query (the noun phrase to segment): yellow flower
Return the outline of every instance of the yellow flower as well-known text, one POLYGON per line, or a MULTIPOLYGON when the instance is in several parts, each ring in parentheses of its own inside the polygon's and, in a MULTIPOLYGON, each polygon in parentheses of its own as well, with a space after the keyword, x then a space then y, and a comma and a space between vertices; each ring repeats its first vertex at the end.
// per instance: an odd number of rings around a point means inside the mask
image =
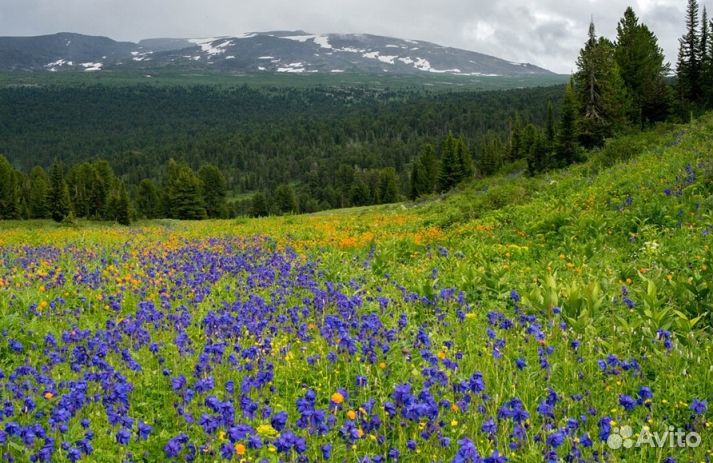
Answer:
POLYGON ((349 410, 346 414, 347 418, 351 420, 355 420, 356 418, 356 412, 353 410, 349 410))
POLYGON ((262 424, 257 427, 256 430, 259 435, 269 437, 273 437, 278 435, 278 431, 273 428, 270 424, 262 424))
POLYGON ((246 449, 245 445, 241 443, 237 443, 234 448, 237 455, 241 456, 245 454, 246 450, 246 449))
POLYGON ((332 394, 330 398, 333 403, 339 404, 343 403, 344 399, 344 397, 341 393, 337 392, 336 392, 332 394))

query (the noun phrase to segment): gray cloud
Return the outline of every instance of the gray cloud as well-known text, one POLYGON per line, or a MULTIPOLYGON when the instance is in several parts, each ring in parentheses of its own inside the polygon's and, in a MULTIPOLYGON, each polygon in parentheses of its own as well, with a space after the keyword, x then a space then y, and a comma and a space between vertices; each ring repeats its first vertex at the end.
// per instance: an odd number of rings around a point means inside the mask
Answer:
POLYGON ((573 69, 578 51, 585 39, 589 20, 593 17, 600 34, 614 38, 617 21, 630 3, 644 22, 654 30, 670 61, 674 64, 678 47, 677 38, 683 33, 685 0, 507 0, 214 0, 0 0, 0 35, 35 35, 64 31, 108 36, 118 40, 137 40, 150 37, 198 37, 236 34, 241 32, 283 29, 301 29, 312 32, 369 33, 430 41, 445 45, 468 49, 515 61, 527 61, 565 74, 573 69))

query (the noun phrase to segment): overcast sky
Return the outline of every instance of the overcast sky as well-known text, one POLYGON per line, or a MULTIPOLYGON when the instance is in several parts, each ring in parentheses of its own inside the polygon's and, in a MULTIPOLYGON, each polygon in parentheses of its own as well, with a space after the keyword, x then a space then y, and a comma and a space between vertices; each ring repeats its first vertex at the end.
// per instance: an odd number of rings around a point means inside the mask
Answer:
MULTIPOLYGON (((578 51, 586 37, 588 22, 593 17, 599 33, 613 38, 617 22, 628 5, 633 6, 639 16, 656 33, 669 61, 674 65, 678 46, 677 39, 684 30, 685 0, 350 0, 0 0, 0 35, 35 35, 59 32, 76 32, 133 41, 153 37, 207 37, 256 31, 301 29, 310 32, 368 33, 429 41, 480 52, 511 60, 529 62, 558 72, 569 73, 573 68, 578 51)), ((710 12, 712 0, 706 0, 710 12)))

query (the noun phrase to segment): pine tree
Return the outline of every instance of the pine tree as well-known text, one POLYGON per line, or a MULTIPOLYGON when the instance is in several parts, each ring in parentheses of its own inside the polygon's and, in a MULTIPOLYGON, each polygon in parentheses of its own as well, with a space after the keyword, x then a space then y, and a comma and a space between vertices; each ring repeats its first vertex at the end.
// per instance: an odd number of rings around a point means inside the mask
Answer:
POLYGON ((552 161, 551 158, 551 146, 546 137, 546 133, 538 129, 534 134, 534 137, 528 151, 528 172, 532 175, 548 170, 551 166, 552 161))
POLYGON ((548 101, 547 110, 546 122, 545 127, 545 139, 548 145, 549 149, 553 148, 555 143, 556 131, 553 112, 553 106, 551 101, 548 101))
POLYGON ((205 210, 201 193, 202 189, 201 181, 191 168, 186 164, 170 160, 167 169, 166 187, 165 185, 167 210, 169 218, 193 220, 198 220, 208 218, 205 210))
POLYGON ((161 199, 158 188, 154 181, 150 179, 145 179, 140 182, 136 204, 139 216, 148 219, 154 219, 162 216, 161 199))
POLYGON ((449 133, 442 144, 441 155, 440 170, 438 178, 438 191, 443 192, 448 191, 459 183, 462 178, 462 167, 458 152, 458 142, 451 132, 449 133))
POLYGON ((614 57, 614 45, 605 38, 597 39, 594 24, 590 22, 589 37, 577 60, 578 71, 574 74, 575 86, 579 104, 580 122, 579 135, 581 144, 588 148, 602 145, 605 139, 612 136, 623 127, 628 107, 628 100, 622 79, 614 57))
POLYGON ((706 8, 704 7, 702 15, 701 50, 700 52, 701 60, 702 88, 703 105, 705 109, 713 108, 713 19, 709 22, 706 8))
POLYGON ((111 190, 116 180, 113 170, 106 160, 101 160, 94 163, 90 166, 91 177, 89 183, 89 194, 90 204, 88 212, 88 217, 92 217, 98 219, 113 219, 107 216, 107 204, 111 190))
POLYGON ((372 200, 372 195, 369 186, 366 182, 361 175, 356 175, 354 181, 350 188, 350 201, 352 206, 362 206, 369 205, 372 200))
POLYGON ((50 171, 50 185, 47 202, 52 219, 57 222, 63 222, 72 212, 69 191, 64 176, 64 170, 61 162, 55 161, 52 165, 50 171))
POLYGON ((16 219, 20 218, 19 204, 20 200, 18 193, 18 187, 16 174, 15 170, 6 158, 0 154, 0 220, 7 219, 16 219))
POLYGON ((502 166, 505 148, 499 136, 490 130, 480 139, 479 152, 477 160, 479 175, 487 176, 493 174, 499 170, 502 166))
POLYGON ((669 108, 668 87, 665 80, 670 68, 665 62, 663 50, 659 47, 657 38, 647 26, 640 23, 633 10, 630 6, 625 12, 617 27, 617 38, 615 52, 615 57, 620 73, 628 94, 632 98, 631 110, 628 116, 630 121, 637 126, 652 122, 664 120, 668 114, 669 108))
POLYGON ((517 160, 521 158, 521 149, 522 143, 521 139, 522 135, 522 125, 519 112, 515 113, 514 121, 511 125, 509 148, 507 155, 507 160, 512 162, 517 160))
POLYGON ((380 184, 379 188, 380 194, 380 203, 384 204, 397 202, 399 199, 399 193, 397 176, 395 168, 385 168, 380 173, 380 184))
POLYGON ((18 198, 18 217, 21 219, 26 220, 30 218, 30 187, 29 178, 20 171, 15 169, 16 185, 16 195, 18 198))
POLYGON ((270 213, 270 209, 266 195, 262 192, 257 192, 252 196, 250 211, 250 215, 254 217, 267 217, 270 213))
POLYGON ((438 175, 438 163, 433 146, 427 143, 423 148, 421 153, 417 159, 412 163, 410 191, 409 195, 410 199, 416 199, 423 195, 433 193, 438 175))
POLYGON ((299 212, 297 198, 294 190, 289 184, 280 184, 275 190, 273 196, 273 203, 278 212, 282 214, 289 213, 295 213, 299 212))
POLYGON ((682 110, 686 112, 691 104, 696 105, 701 101, 701 87, 700 76, 701 72, 700 53, 700 36, 698 31, 699 23, 699 8, 697 0, 688 0, 686 25, 687 31, 685 35, 679 39, 680 43, 677 70, 677 88, 682 110))
POLYGON ((564 167, 577 161, 579 147, 578 144, 579 135, 578 130, 578 122, 577 101, 571 81, 566 87, 562 106, 554 159, 553 160, 553 167, 557 168, 564 167))
POLYGON ((43 168, 39 166, 36 166, 31 169, 29 177, 30 190, 29 195, 29 209, 30 217, 34 219, 44 219, 50 217, 47 198, 50 187, 49 177, 43 168))
POLYGON ((465 141, 461 136, 456 142, 456 155, 458 167, 460 173, 458 183, 473 177, 474 173, 472 157, 465 141))
POLYGON ((220 218, 227 216, 227 207, 226 203, 227 189, 225 176, 214 164, 205 164, 200 167, 198 174, 203 184, 202 193, 208 218, 220 218))
POLYGON ((106 210, 107 218, 127 227, 131 222, 131 218, 130 203, 125 185, 122 181, 117 180, 114 187, 110 193, 107 203, 106 210))

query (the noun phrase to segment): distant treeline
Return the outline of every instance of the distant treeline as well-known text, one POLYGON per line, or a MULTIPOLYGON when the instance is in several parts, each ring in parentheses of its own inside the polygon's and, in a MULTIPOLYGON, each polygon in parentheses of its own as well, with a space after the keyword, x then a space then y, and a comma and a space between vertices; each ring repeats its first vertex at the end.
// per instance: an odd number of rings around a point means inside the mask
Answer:
POLYGON ((465 141, 477 164, 478 140, 487 135, 505 139, 516 111, 525 120, 542 124, 546 116, 546 102, 560 99, 561 87, 506 91, 427 94, 414 91, 367 90, 356 88, 274 89, 191 87, 88 87, 13 88, 0 90, 0 153, 4 153, 15 167, 26 174, 37 164, 47 170, 55 160, 61 161, 68 177, 78 164, 105 159, 126 186, 137 217, 145 216, 140 206, 143 180, 150 180, 159 190, 165 184, 169 160, 186 163, 196 174, 204 163, 217 166, 225 179, 227 216, 290 210, 304 212, 392 201, 408 195, 410 165, 425 143, 440 146, 450 132, 465 141), (278 206, 288 190, 295 196, 297 208, 278 206), (257 194, 257 206, 264 202, 268 207, 254 207, 252 197, 257 194))

